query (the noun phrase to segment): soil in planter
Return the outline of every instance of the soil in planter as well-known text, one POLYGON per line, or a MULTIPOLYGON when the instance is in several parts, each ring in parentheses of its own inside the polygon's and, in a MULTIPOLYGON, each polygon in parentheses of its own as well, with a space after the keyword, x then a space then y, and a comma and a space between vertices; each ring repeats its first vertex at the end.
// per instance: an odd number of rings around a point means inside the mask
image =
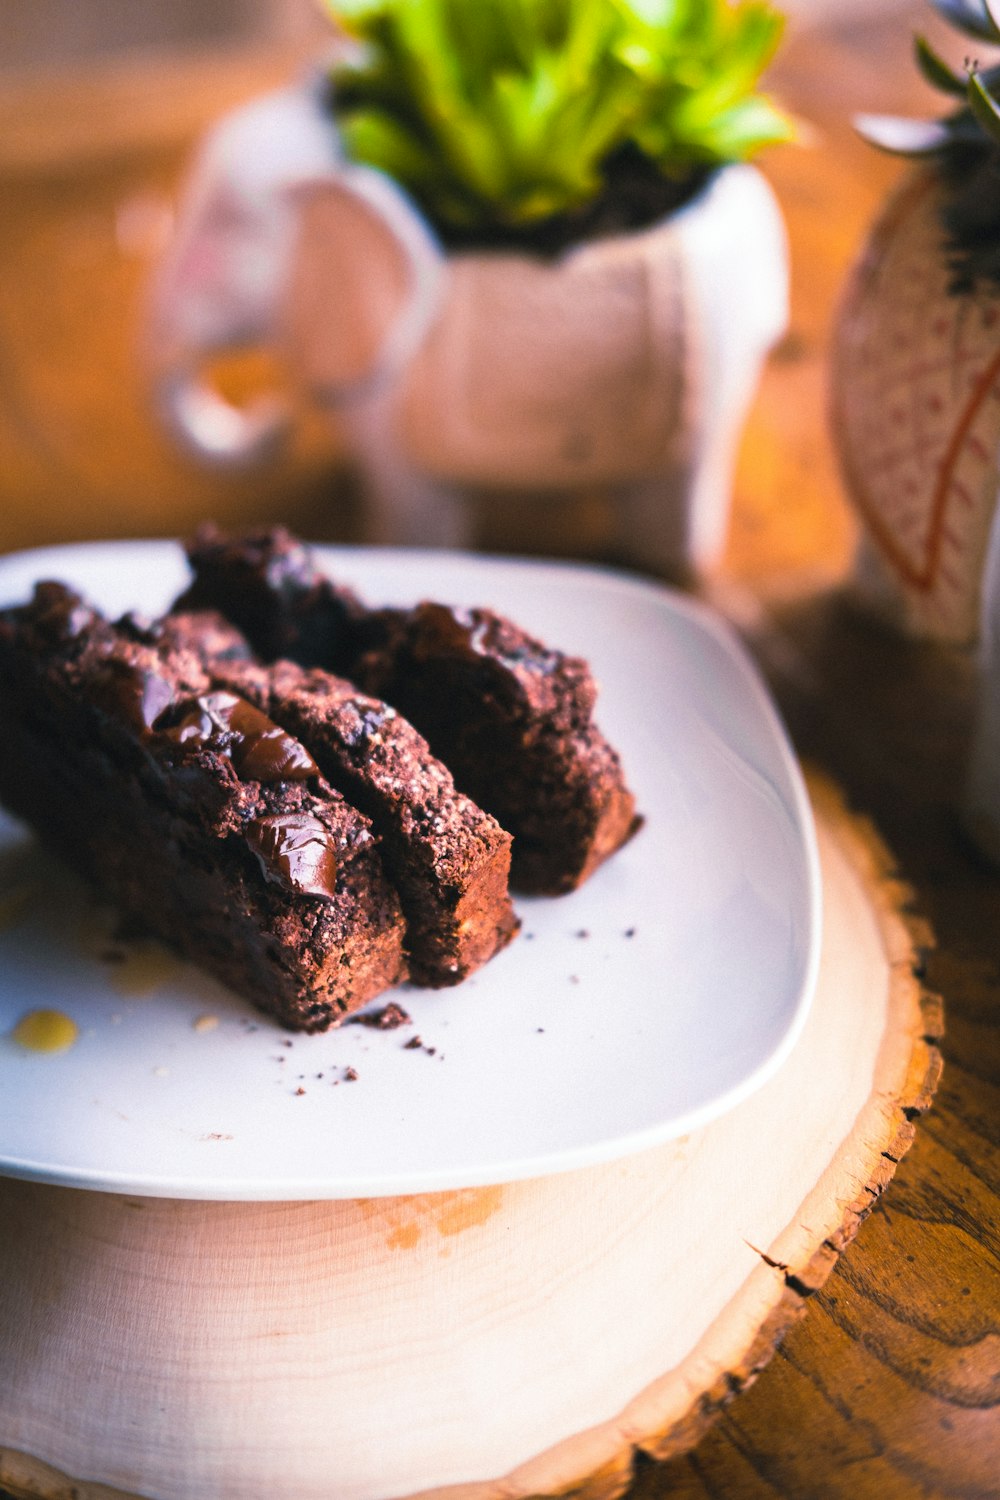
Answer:
POLYGON ((521 251, 549 258, 556 257, 575 244, 641 230, 669 216, 697 196, 712 175, 710 168, 702 168, 680 180, 668 178, 636 148, 627 144, 609 160, 605 169, 605 186, 599 197, 582 209, 526 225, 495 225, 471 227, 441 224, 433 225, 446 248, 453 251, 521 251))
MULTIPOLYGON (((416 189, 407 189, 447 251, 514 251, 552 259, 577 244, 644 229, 672 214, 699 194, 716 169, 709 166, 698 167, 679 180, 668 177, 630 142, 625 144, 606 161, 603 171, 605 184, 599 196, 583 208, 525 225, 492 224, 465 226, 437 220, 416 189)), ((350 93, 339 95, 341 105, 350 105, 350 93)), ((333 111, 332 90, 328 96, 328 107, 333 111)))
POLYGON ((981 280, 992 291, 1000 290, 1000 149, 956 143, 940 155, 940 171, 946 187, 941 210, 941 220, 948 236, 949 263, 951 271, 950 291, 956 295, 972 294, 981 280))

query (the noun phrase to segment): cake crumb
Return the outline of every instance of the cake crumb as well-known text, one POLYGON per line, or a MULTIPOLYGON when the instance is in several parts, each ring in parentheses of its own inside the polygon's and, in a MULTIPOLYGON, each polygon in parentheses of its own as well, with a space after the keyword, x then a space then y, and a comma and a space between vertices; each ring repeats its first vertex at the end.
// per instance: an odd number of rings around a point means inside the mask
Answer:
POLYGON ((293 1093, 297 1096, 302 1096, 306 1094, 305 1088, 300 1085, 293 1093))
POLYGON ((203 1014, 196 1019, 193 1023, 193 1029, 199 1033, 207 1033, 217 1028, 219 1024, 219 1017, 209 1014, 203 1014))
POLYGON ((350 1066, 344 1070, 344 1077, 346 1081, 356 1081, 359 1075, 354 1067, 350 1066))
POLYGON ((348 1017, 343 1025, 358 1025, 372 1029, 385 1030, 392 1030, 413 1024, 411 1017, 398 1002, 393 1001, 375 1010, 364 1012, 348 1017))

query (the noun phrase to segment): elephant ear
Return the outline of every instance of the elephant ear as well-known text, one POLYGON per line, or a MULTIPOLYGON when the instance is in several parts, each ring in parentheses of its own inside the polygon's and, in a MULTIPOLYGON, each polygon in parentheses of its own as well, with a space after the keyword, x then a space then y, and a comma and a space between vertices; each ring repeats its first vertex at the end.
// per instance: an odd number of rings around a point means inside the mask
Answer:
POLYGON ((395 185, 373 169, 349 166, 334 179, 301 189, 299 237, 289 284, 285 320, 291 362, 317 397, 336 403, 365 393, 398 373, 422 339, 436 309, 443 255, 416 209, 395 185))

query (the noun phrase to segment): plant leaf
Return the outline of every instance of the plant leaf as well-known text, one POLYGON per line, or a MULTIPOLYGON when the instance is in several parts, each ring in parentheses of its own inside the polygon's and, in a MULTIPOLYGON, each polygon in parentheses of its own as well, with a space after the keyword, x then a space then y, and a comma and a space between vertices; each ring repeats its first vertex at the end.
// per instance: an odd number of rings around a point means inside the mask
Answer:
POLYGON ((948 144, 953 137, 945 121, 937 120, 929 121, 898 117, 861 114, 854 117, 854 125, 859 134, 870 143, 887 152, 907 156, 921 156, 933 154, 948 144))
POLYGON ((968 99, 970 110, 977 121, 991 139, 1000 145, 1000 106, 984 85, 979 75, 975 72, 970 75, 968 82, 968 99))
POLYGON ((914 37, 914 47, 917 64, 924 78, 936 89, 958 97, 966 97, 967 77, 956 73, 936 52, 921 34, 914 37))
POLYGON ((933 6, 943 18, 966 35, 994 43, 1000 43, 1000 28, 997 24, 988 0, 930 0, 933 6))
POLYGON ((505 224, 573 211, 602 194, 607 166, 629 145, 665 175, 684 177, 720 161, 744 159, 765 144, 793 136, 792 122, 758 90, 758 79, 778 45, 784 21, 768 0, 322 0, 358 43, 355 55, 333 68, 333 110, 344 123, 348 151, 398 177, 435 214, 453 214, 456 224, 505 224))
POLYGON ((794 127, 788 116, 765 96, 756 96, 739 102, 717 119, 710 136, 713 161, 732 160, 744 160, 763 146, 777 144, 788 141, 794 137, 794 127))

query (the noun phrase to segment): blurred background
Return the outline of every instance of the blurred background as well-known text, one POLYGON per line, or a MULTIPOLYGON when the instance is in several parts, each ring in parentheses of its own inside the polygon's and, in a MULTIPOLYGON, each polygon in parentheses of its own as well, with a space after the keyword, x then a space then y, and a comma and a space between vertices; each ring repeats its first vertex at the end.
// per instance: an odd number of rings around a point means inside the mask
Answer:
MULTIPOLYGON (((197 137, 225 110, 294 76, 329 46, 329 26, 312 0, 31 0, 0 0, 0 510, 0 552, 57 540, 184 533, 206 515, 226 523, 281 519, 316 539, 353 540, 360 535, 358 505, 335 424, 304 407, 293 448, 279 463, 250 475, 210 473, 177 453, 150 416, 137 334, 151 266, 170 232, 179 182, 197 137)), ((791 0, 789 32, 770 85, 810 126, 799 146, 776 149, 762 161, 791 220, 793 261, 793 327, 771 362, 744 445, 731 553, 737 572, 797 563, 797 535, 809 536, 810 555, 837 569, 852 545, 853 531, 814 415, 822 390, 826 332, 842 276, 895 166, 851 138, 852 110, 902 108, 920 98, 920 86, 905 67, 884 68, 884 56, 906 57, 916 6, 906 0, 791 0), (817 195, 819 175, 839 206, 835 215, 801 213, 817 195), (775 495, 792 477, 803 485, 794 508, 775 495), (780 477, 771 459, 777 427, 784 455, 780 477)), ((493 516, 480 544, 488 548, 599 557, 608 527, 597 502, 565 515, 556 504, 543 514, 493 516)), ((278 375, 263 354, 236 360, 219 375, 228 392, 239 398, 278 375)))

